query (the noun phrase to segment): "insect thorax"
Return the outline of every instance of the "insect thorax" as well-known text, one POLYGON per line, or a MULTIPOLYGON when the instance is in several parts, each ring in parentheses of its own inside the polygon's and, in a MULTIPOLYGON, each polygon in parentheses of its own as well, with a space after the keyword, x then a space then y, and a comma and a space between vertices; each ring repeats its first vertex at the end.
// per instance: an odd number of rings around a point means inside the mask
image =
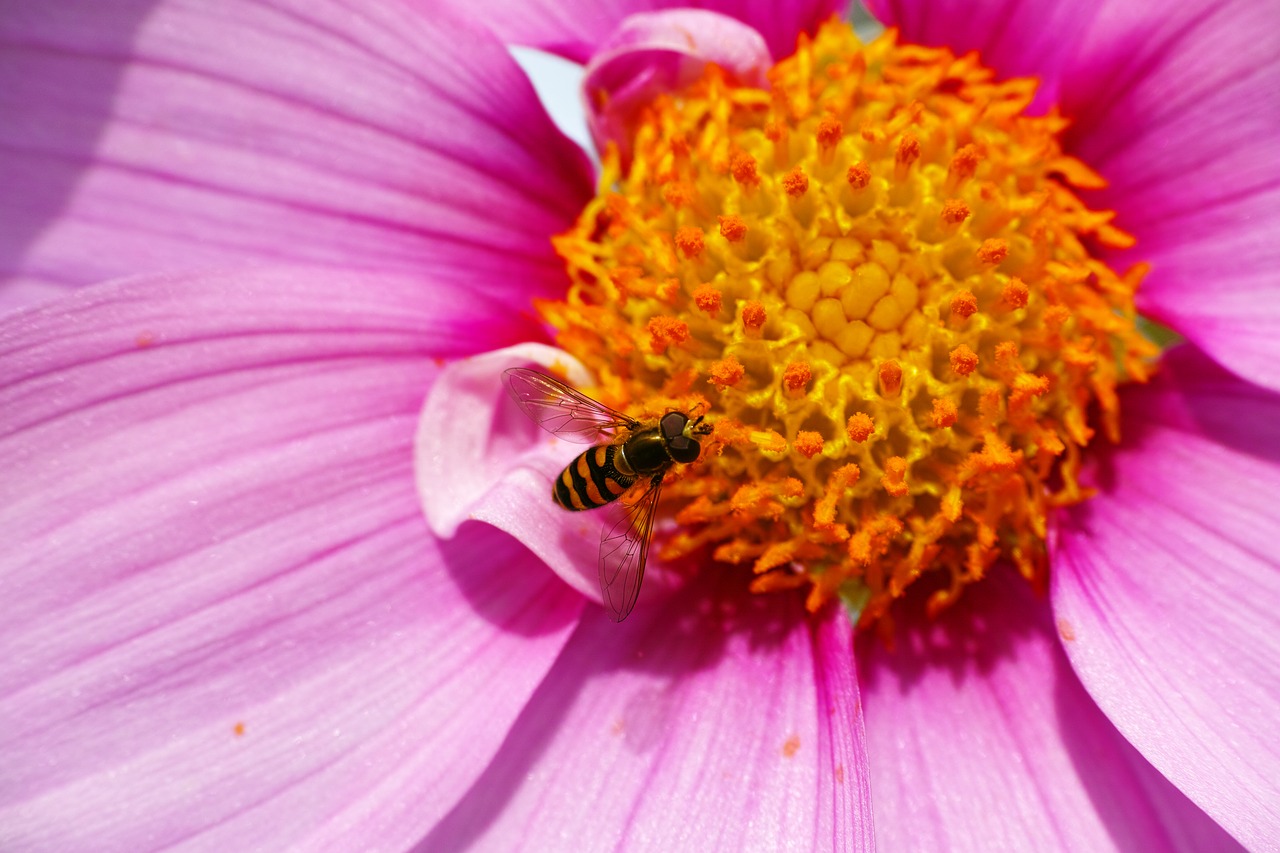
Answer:
POLYGON ((639 431, 626 440, 621 447, 618 456, 614 461, 620 471, 625 472, 628 467, 639 476, 651 475, 663 471, 672 465, 672 458, 667 448, 667 442, 657 427, 653 427, 639 431))

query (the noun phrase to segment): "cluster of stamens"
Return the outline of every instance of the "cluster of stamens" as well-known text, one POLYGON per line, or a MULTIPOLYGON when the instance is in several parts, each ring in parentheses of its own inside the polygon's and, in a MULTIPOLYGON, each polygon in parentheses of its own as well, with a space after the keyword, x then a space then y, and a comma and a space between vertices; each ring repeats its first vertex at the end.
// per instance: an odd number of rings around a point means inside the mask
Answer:
POLYGON ((1095 422, 1114 437, 1118 428, 1117 383, 1145 377, 1155 349, 1136 331, 1133 296, 1143 269, 1118 274, 1095 257, 1097 247, 1126 247, 1132 239, 1111 224, 1112 214, 1088 210, 1071 190, 1102 184, 1086 166, 1062 153, 1057 138, 1066 123, 1058 116, 1027 117, 1033 81, 999 81, 973 57, 897 43, 892 32, 863 47, 844 24, 829 24, 771 71, 769 91, 732 85, 713 67, 692 88, 658 98, 637 122, 625 169, 616 153, 606 153, 600 192, 571 231, 556 240, 573 282, 565 300, 539 304, 562 346, 596 373, 598 398, 641 416, 704 405, 716 427, 700 462, 668 477, 664 507, 679 523, 658 545, 667 561, 708 550, 719 561, 751 564, 758 592, 807 586, 812 609, 840 594, 873 622, 914 579, 934 570, 946 576, 929 605, 942 607, 1002 558, 1034 580, 1043 578, 1046 511, 1085 497, 1075 475, 1095 422))

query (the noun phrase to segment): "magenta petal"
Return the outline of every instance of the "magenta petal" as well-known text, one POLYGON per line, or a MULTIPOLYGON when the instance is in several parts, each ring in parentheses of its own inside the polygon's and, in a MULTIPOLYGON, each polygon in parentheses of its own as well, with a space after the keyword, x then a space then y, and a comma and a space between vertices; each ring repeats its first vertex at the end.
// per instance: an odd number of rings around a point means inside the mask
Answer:
POLYGON ((1064 107, 1076 122, 1066 138, 1073 150, 1108 178, 1110 186, 1089 203, 1118 211, 1117 224, 1138 237, 1137 248, 1118 257, 1123 262, 1149 261, 1153 267, 1139 294, 1141 309, 1172 327, 1244 378, 1280 391, 1280 301, 1276 273, 1280 259, 1280 165, 1275 143, 1280 137, 1280 31, 1275 3, 1270 0, 1205 0, 1167 5, 1133 0, 1117 0, 1107 6, 1064 84, 1064 107))
POLYGON ((1280 748, 1275 739, 1276 708, 1280 698, 1280 558, 1276 552, 1280 521, 1280 397, 1227 375, 1189 347, 1168 355, 1166 368, 1151 386, 1126 394, 1126 443, 1094 475, 1103 494, 1063 515, 1054 552, 1053 603, 1068 655, 1086 687, 1127 738, 1174 783, 1248 847, 1270 847, 1280 822, 1280 748))
POLYGON ((1035 77, 1041 81, 1036 100, 1037 106, 1046 107, 1056 102, 1064 71, 1074 58, 1079 47, 1089 30, 1090 23, 1104 5, 1103 0, 1039 0, 1035 2, 974 2, 970 0, 870 0, 867 5, 874 15, 886 25, 898 27, 905 42, 948 47, 959 54, 977 50, 983 63, 993 69, 1000 78, 1035 77))
POLYGON ((1047 607, 1014 572, 999 568, 988 579, 967 589, 958 603, 934 622, 921 624, 908 616, 898 619, 891 652, 873 634, 859 636, 859 671, 866 721, 877 844, 881 850, 1100 850, 1231 849, 1230 839, 1130 746, 1085 692, 1057 642, 1047 607))
POLYGON ((866 763, 847 618, 834 608, 820 624, 810 625, 799 600, 781 596, 741 597, 726 603, 732 578, 718 591, 712 569, 658 607, 638 606, 625 623, 615 624, 599 612, 589 612, 485 774, 428 839, 424 849, 458 849, 471 842, 479 849, 820 850, 871 850, 866 763))
MULTIPOLYGON (((847 4, 830 0, 700 0, 696 3, 679 0, 449 0, 450 5, 486 24, 505 42, 541 48, 585 64, 625 18, 634 14, 695 6, 700 9, 732 17, 757 30, 764 38, 773 57, 778 59, 791 55, 795 51, 797 35, 802 32, 814 33, 821 22, 847 9, 847 4)), ((425 8, 435 8, 435 0, 409 0, 425 8)))
POLYGON ((583 90, 588 110, 588 123, 598 149, 613 141, 626 154, 632 126, 640 111, 660 93, 673 91, 697 80, 708 65, 717 65, 739 83, 757 87, 767 86, 766 73, 772 63, 765 41, 758 31, 728 16, 703 10, 684 9, 631 15, 599 46, 586 69, 583 90))
POLYGON ((523 72, 488 34, 435 12, 428 18, 398 3, 345 3, 334 0, 229 0, 212 5, 173 0, 70 0, 7 6, 0 20, 0 275, 15 281, 6 302, 126 274, 257 261, 331 264, 419 272, 469 288, 527 295, 563 286, 563 269, 547 239, 570 224, 592 192, 589 168, 579 149, 552 127, 523 72))
POLYGON ((0 320, 0 459, 0 586, 6 609, 0 624, 0 830, 6 849, 143 850, 186 844, 207 849, 406 848, 471 785, 559 651, 580 605, 534 558, 507 537, 478 535, 441 544, 431 536, 416 504, 410 444, 421 397, 438 370, 433 359, 476 343, 466 295, 439 294, 425 306, 417 281, 317 273, 292 282, 280 274, 132 282, 87 289, 50 306, 0 320))

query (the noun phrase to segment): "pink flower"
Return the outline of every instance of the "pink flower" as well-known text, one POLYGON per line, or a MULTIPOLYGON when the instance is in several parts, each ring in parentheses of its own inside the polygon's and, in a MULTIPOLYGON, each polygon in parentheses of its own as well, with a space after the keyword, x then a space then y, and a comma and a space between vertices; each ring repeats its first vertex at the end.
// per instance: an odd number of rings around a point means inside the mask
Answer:
MULTIPOLYGON (((649 49, 654 34, 622 25, 652 4, 469 1, 464 18, 419 4, 83 0, 8 8, 0 18, 0 305, 25 308, 0 317, 0 588, 7 606, 0 627, 0 845, 6 849, 388 849, 769 848, 1265 848, 1277 843, 1280 762, 1271 729, 1280 686, 1280 576, 1277 572, 1280 402, 1276 136, 1280 51, 1265 1, 1152 10, 1138 3, 886 3, 879 13, 908 40, 972 50, 1000 74, 1041 76, 1040 102, 1073 118, 1066 146, 1111 180, 1100 197, 1152 265, 1138 305, 1191 342, 1168 352, 1150 385, 1123 389, 1124 441, 1087 471, 1098 497, 1052 515, 1049 600, 1000 567, 935 620, 900 619, 893 650, 852 628, 841 606, 811 616, 793 595, 751 595, 733 571, 704 571, 683 586, 653 569, 637 611, 617 626, 594 603, 595 532, 547 501, 548 483, 567 459, 504 401, 497 375, 506 364, 554 359, 530 300, 564 293, 565 269, 550 247, 593 196, 586 158, 553 128, 498 37, 607 67, 596 48, 649 49)), ((709 4, 755 30, 776 59, 832 10, 832 3, 709 4)), ((688 56, 660 58, 651 90, 678 83, 707 51, 750 78, 757 49, 733 51, 739 25, 697 16, 688 56)), ((600 111, 595 130, 608 139, 628 116, 600 111)))

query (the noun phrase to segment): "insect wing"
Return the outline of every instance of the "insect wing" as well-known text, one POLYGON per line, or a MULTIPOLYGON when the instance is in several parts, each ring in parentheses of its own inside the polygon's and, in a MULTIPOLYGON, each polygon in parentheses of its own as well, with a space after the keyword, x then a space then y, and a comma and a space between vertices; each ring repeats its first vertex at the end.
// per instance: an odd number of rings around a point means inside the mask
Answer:
POLYGON ((636 420, 595 400, 543 373, 525 368, 510 368, 503 373, 509 392, 524 412, 540 426, 564 440, 582 444, 598 444, 608 442, 619 429, 633 429, 639 424, 636 420))
POLYGON ((604 603, 614 621, 621 622, 632 610, 638 598, 653 532, 655 515, 662 484, 662 473, 653 477, 647 490, 635 504, 621 507, 623 515, 602 530, 599 558, 599 576, 604 603))

